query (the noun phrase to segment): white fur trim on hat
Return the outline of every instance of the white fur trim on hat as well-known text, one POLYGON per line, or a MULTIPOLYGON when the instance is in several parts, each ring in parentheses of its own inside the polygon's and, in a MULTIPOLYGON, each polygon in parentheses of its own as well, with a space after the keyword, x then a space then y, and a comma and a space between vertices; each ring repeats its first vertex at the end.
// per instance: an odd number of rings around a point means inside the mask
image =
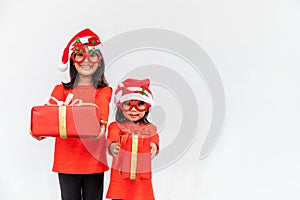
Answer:
POLYGON ((144 95, 137 93, 128 93, 130 94, 126 94, 120 97, 120 103, 122 103, 129 100, 140 100, 150 104, 152 107, 154 103, 151 97, 148 97, 144 95))

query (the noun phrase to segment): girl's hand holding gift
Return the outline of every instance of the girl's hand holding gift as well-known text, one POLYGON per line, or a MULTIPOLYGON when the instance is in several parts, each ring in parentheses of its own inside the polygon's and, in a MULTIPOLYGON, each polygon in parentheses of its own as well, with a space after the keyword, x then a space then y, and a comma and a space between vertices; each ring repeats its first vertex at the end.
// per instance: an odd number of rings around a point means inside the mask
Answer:
POLYGON ((106 129, 107 121, 101 120, 100 121, 100 133, 98 137, 102 137, 104 134, 106 129))
POLYGON ((33 136, 32 133, 31 128, 29 128, 29 132, 32 137, 39 141, 40 141, 46 138, 47 137, 37 136, 33 136))
POLYGON ((112 143, 109 145, 109 149, 111 153, 114 157, 117 157, 120 149, 120 143, 117 142, 113 142, 115 143, 112 143))
POLYGON ((156 144, 153 142, 150 143, 151 149, 151 159, 153 159, 157 154, 158 149, 156 144))
POLYGON ((37 136, 31 136, 34 138, 39 141, 40 141, 46 138, 47 137, 37 136))
POLYGON ((100 121, 100 132, 98 136, 96 137, 89 138, 89 139, 94 140, 99 139, 103 136, 104 136, 106 129, 107 121, 101 120, 100 121))

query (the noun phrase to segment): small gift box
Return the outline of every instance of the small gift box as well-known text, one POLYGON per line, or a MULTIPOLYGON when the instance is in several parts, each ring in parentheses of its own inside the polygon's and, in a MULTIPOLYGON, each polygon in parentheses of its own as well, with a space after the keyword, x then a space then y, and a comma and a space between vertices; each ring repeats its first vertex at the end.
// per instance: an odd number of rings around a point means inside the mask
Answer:
POLYGON ((72 137, 95 137, 99 136, 100 132, 100 116, 98 108, 96 104, 84 103, 80 103, 76 105, 54 105, 34 106, 31 110, 31 131, 33 136, 48 136, 65 138, 72 137))
POLYGON ((120 148, 118 159, 118 164, 119 168, 122 178, 127 179, 134 180, 138 178, 141 179, 151 179, 151 146, 150 148, 151 137, 156 131, 156 127, 152 125, 141 127, 136 126, 138 125, 128 125, 128 123, 124 129, 124 125, 120 126, 123 134, 121 135, 120 148))

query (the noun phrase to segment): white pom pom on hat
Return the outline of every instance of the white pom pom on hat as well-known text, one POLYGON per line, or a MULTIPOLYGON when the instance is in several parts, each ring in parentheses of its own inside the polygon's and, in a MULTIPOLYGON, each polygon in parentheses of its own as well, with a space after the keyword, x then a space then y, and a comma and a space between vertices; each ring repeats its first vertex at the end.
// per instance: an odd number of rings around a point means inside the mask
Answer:
POLYGON ((60 64, 58 68, 61 72, 65 72, 68 68, 68 64, 67 63, 65 64, 60 64))
POLYGON ((67 70, 68 68, 68 61, 72 53, 71 49, 70 51, 71 45, 72 45, 78 40, 76 39, 80 39, 80 40, 83 44, 87 44, 87 46, 99 47, 101 44, 100 37, 88 28, 86 28, 78 33, 74 36, 72 38, 68 43, 63 52, 62 59, 62 64, 59 65, 58 69, 63 72, 67 70))

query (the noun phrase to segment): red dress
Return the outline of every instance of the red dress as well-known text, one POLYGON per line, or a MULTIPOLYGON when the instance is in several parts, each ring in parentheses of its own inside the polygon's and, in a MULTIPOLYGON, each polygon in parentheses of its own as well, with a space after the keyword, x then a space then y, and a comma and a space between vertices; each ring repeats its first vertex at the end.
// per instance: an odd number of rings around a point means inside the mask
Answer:
MULTIPOLYGON (((113 142, 120 142, 121 145, 118 157, 113 159, 110 178, 110 182, 106 198, 114 199, 131 200, 154 200, 154 198, 151 176, 151 169, 142 171, 136 170, 136 179, 132 181, 129 177, 130 172, 125 168, 121 166, 125 164, 125 165, 130 164, 130 156, 126 156, 126 154, 130 153, 131 148, 126 150, 122 150, 122 148, 126 148, 132 144, 130 137, 130 130, 126 131, 122 125, 116 122, 112 122, 109 126, 108 131, 107 145, 113 142)), ((159 142, 159 138, 155 127, 155 133, 153 130, 154 125, 150 124, 136 124, 133 128, 144 129, 150 127, 152 130, 150 134, 143 139, 138 141, 138 157, 137 161, 143 160, 143 162, 151 165, 151 157, 149 163, 148 163, 147 152, 145 157, 139 157, 143 153, 140 151, 150 151, 150 142, 154 142, 158 148, 159 142), (141 150, 141 145, 144 145, 143 150, 141 150), (143 140, 145 142, 140 142, 143 140)), ((141 167, 141 164, 137 163, 138 169, 146 169, 145 167, 141 167)), ((129 125, 129 129, 132 129, 129 125)))
MULTIPOLYGON (((87 174, 100 173, 108 170, 106 155, 106 140, 104 135, 102 138, 93 140, 89 139, 75 138, 71 138, 63 139, 59 137, 56 138, 55 145, 54 159, 53 170, 55 172, 71 174, 87 174)), ((74 95, 73 99, 80 99, 84 102, 94 103, 98 105, 100 112, 100 118, 106 121, 108 120, 109 110, 109 104, 111 100, 112 90, 110 87, 95 89, 93 85, 77 86, 71 90, 64 89, 63 85, 57 85, 54 89, 51 95, 59 100, 64 101, 68 94, 69 93, 73 93, 74 95)), ((52 100, 50 103, 55 104, 52 100)))

